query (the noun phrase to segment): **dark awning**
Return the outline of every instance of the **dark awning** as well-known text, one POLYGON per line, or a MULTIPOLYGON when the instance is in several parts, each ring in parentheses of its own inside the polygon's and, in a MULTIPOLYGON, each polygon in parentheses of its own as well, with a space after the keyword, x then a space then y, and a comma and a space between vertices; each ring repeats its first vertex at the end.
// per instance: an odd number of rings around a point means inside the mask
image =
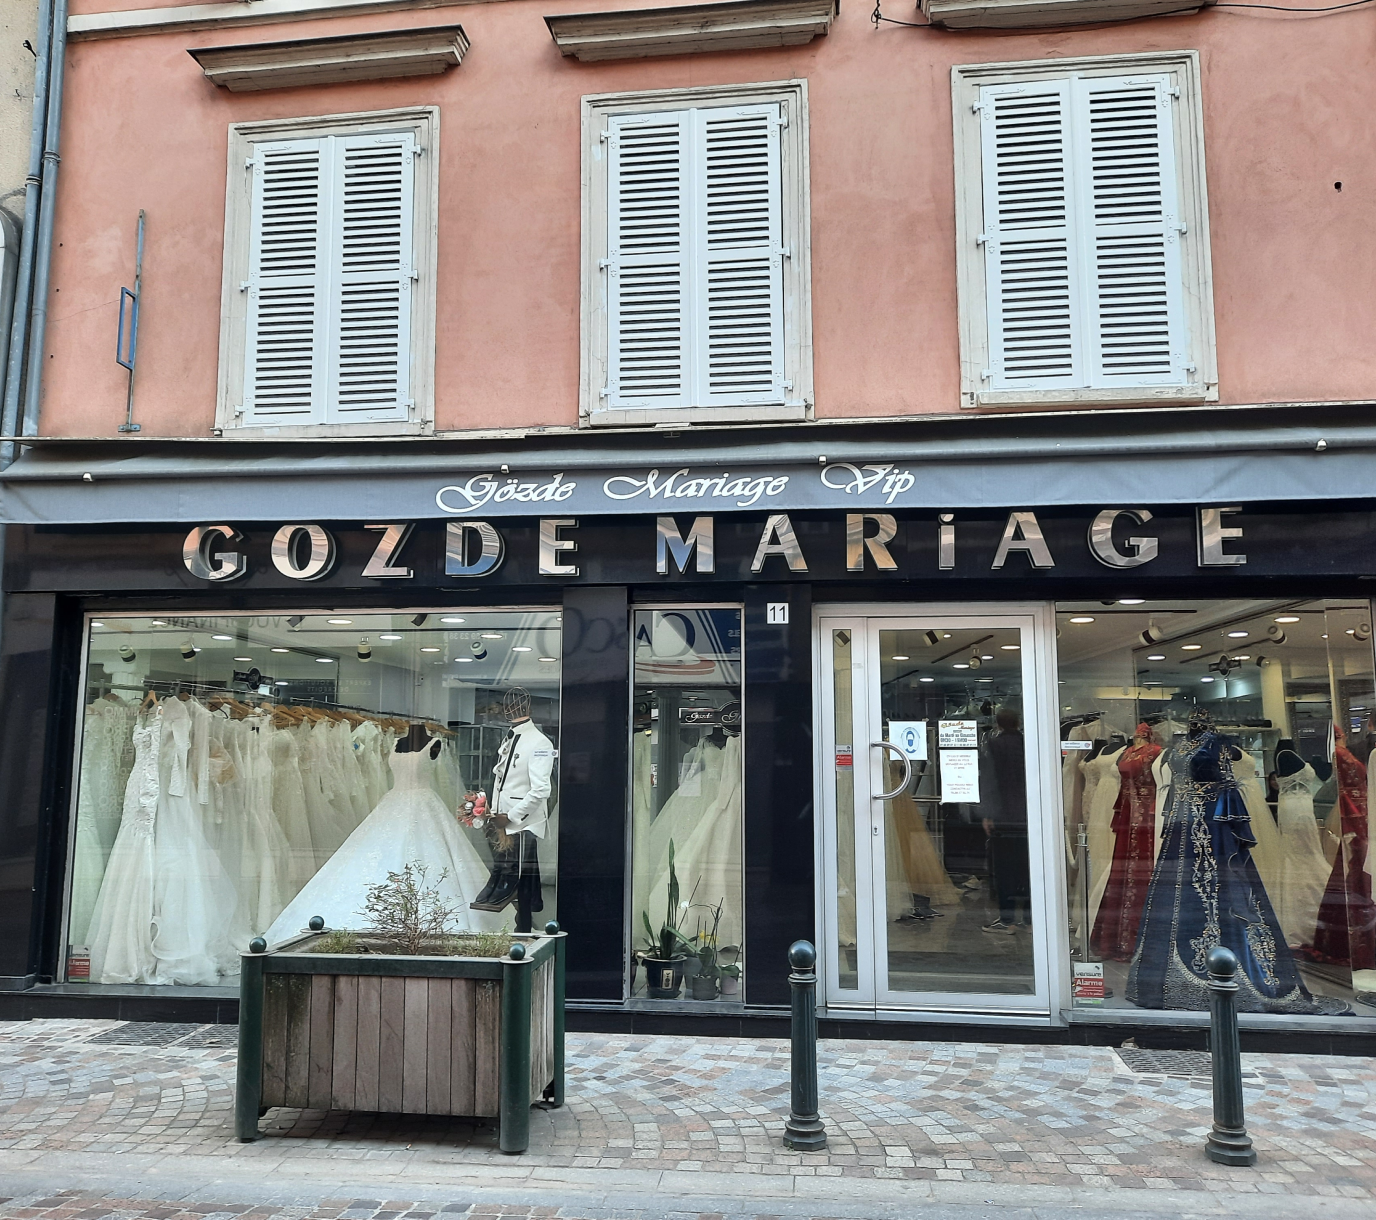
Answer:
POLYGON ((9 523, 53 524, 316 520, 408 520, 455 516, 489 517, 830 509, 1038 507, 1064 505, 1144 505, 1352 499, 1376 495, 1376 407, 1346 404, 1340 407, 1222 408, 930 418, 892 423, 636 432, 529 435, 499 440, 294 441, 178 440, 38 441, 1 478, 0 518, 9 523))

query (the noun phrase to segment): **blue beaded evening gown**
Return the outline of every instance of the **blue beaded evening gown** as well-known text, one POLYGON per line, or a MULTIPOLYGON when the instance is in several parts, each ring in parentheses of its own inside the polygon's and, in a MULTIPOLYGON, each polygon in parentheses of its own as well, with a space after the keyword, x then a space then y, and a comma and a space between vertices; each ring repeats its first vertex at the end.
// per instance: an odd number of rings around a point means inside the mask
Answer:
POLYGON ((1239 961, 1237 1005, 1239 1011, 1285 1013, 1347 1012, 1341 1000, 1312 996, 1304 985, 1250 853, 1256 842, 1245 803, 1232 771, 1230 739, 1208 727, 1192 732, 1174 752, 1172 789, 1163 826, 1161 848, 1150 883, 1126 991, 1128 1002, 1150 1009, 1207 1009, 1208 1003, 1206 956, 1219 943, 1233 951, 1239 961))

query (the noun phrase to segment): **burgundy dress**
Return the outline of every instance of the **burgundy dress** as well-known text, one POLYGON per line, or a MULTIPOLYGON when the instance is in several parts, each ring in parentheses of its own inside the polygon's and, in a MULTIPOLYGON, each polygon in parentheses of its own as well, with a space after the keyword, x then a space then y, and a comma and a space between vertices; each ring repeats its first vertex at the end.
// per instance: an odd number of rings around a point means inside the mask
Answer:
POLYGON ((1132 958, 1154 862, 1156 787, 1151 766, 1163 748, 1149 741, 1124 750, 1118 760, 1121 783, 1111 825, 1116 839, 1108 879, 1092 932, 1091 944, 1100 957, 1125 962, 1132 958))
POLYGON ((1363 763, 1342 745, 1335 750, 1342 839, 1318 913, 1313 943, 1304 954, 1319 961, 1361 969, 1376 969, 1376 907, 1372 899, 1372 876, 1365 871, 1368 845, 1367 771, 1363 763))

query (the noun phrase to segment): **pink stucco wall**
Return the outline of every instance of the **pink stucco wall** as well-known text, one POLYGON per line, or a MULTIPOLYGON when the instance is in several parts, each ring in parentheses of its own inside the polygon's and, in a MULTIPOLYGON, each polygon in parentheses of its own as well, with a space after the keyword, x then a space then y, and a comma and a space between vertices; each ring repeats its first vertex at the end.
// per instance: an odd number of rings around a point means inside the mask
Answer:
MULTIPOLYGON (((1376 104, 1376 29, 1367 10, 1310 19, 1232 10, 1071 32, 996 35, 870 26, 868 5, 848 0, 830 35, 801 48, 590 65, 560 58, 541 19, 546 13, 644 5, 642 0, 509 0, 393 14, 73 43, 70 57, 42 430, 51 434, 112 436, 123 416, 125 375, 113 360, 119 286, 132 283, 136 211, 148 212, 137 412, 145 435, 205 436, 214 425, 228 126, 235 121, 437 104, 441 107, 437 428, 571 426, 577 423, 579 356, 580 97, 586 93, 806 77, 810 87, 813 309, 817 414, 820 418, 956 412, 958 383, 950 84, 951 64, 1192 48, 1202 55, 1220 390, 1223 403, 1369 399, 1376 395, 1376 169, 1368 129, 1376 104), (462 67, 438 78, 233 95, 206 82, 186 48, 460 21, 473 45, 462 67)), ((112 7, 88 0, 82 12, 112 7)))

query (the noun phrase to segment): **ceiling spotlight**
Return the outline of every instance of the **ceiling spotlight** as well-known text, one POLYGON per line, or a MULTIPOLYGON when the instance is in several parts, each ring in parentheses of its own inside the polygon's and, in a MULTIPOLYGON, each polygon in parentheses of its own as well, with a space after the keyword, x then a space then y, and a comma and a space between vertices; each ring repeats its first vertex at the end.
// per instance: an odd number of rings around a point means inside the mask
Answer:
POLYGON ((977 654, 970 656, 967 668, 977 669, 981 667, 982 663, 982 658, 977 654))
POLYGON ((190 661, 194 659, 197 650, 191 637, 188 637, 181 642, 180 646, 181 655, 185 660, 190 661))
POLYGON ((116 649, 121 660, 126 663, 132 663, 136 658, 136 653, 134 649, 127 644, 122 644, 116 649))
POLYGON ((1353 633, 1356 639, 1364 641, 1372 637, 1372 627, 1370 623, 1361 623, 1354 629, 1353 633))
POLYGON ((1273 624, 1266 627, 1266 636, 1269 641, 1273 643, 1280 644, 1286 642, 1286 633, 1283 627, 1273 624))
POLYGON ((1150 661, 1161 661, 1166 659, 1166 655, 1157 653, 1155 654, 1150 654, 1145 658, 1150 661))
POLYGON ((1159 643, 1164 637, 1166 632, 1163 627, 1156 625, 1151 625, 1140 633, 1139 638, 1142 643, 1148 645, 1159 643))
POLYGON ((364 662, 370 661, 372 656, 372 650, 369 638, 365 636, 360 638, 357 647, 357 656, 359 661, 364 662))
POLYGON ((896 661, 906 661, 910 659, 909 655, 902 654, 892 655, 891 660, 896 661))
POLYGON ((1300 621, 1300 616, 1296 615, 1284 615, 1276 617, 1273 621, 1277 623, 1285 624, 1296 623, 1300 621))
POLYGON ((1082 625, 1092 623, 1096 620, 1091 616, 1083 615, 1071 616, 1068 621, 1073 624, 1078 624, 1082 625))
POLYGON ((1203 646, 1197 643, 1183 644, 1181 647, 1183 651, 1196 651, 1201 650, 1203 646))
POLYGON ((417 627, 423 626, 429 617, 427 613, 420 613, 413 616, 411 620, 412 624, 417 627))
POLYGON ((331 625, 351 625, 354 620, 347 618, 327 618, 327 623, 331 625))
POLYGON ((1119 604, 1124 605, 1139 605, 1144 603, 1145 599, 1137 598, 1124 598, 1119 600, 1119 604))
POLYGON ((304 616, 300 615, 288 616, 287 620, 288 628, 297 629, 304 620, 304 616))
POLYGON ((390 641, 399 641, 404 638, 402 635, 394 633, 382 633, 379 637, 380 639, 390 641))
POLYGON ((465 618, 457 616, 445 616, 440 619, 440 622, 446 624, 461 624, 465 622, 465 618))

